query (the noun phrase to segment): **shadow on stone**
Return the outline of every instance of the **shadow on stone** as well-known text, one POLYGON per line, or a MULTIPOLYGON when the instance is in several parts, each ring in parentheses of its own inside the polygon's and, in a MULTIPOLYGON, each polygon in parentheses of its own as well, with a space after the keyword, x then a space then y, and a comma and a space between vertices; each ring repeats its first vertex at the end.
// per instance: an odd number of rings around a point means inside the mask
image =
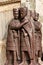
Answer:
POLYGON ((43 52, 42 55, 41 59, 43 62, 43 52))

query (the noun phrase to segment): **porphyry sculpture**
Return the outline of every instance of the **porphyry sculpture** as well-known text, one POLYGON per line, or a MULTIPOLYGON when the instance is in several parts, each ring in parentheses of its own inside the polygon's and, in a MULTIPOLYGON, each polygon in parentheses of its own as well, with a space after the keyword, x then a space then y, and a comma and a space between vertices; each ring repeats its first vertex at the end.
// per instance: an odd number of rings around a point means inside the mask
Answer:
POLYGON ((36 59, 38 62, 38 57, 41 57, 42 55, 42 42, 41 44, 42 38, 42 34, 41 29, 42 25, 41 24, 38 20, 39 18, 39 14, 34 10, 32 13, 32 15, 34 27, 35 39, 35 53, 36 59))
MULTIPOLYGON (((27 7, 20 7, 22 8, 13 9, 13 11, 14 19, 12 19, 8 26, 8 33, 6 47, 6 52, 7 60, 5 65, 20 65, 18 64, 23 65, 29 65, 27 64, 32 65, 39 65, 37 61, 36 63, 36 59, 35 56, 36 58, 35 53, 35 48, 37 50, 35 47, 35 41, 36 43, 35 36, 33 28, 34 25, 31 19, 31 13, 30 9, 29 12, 27 7)), ((41 38, 40 41, 41 43, 41 38)), ((33 17, 32 16, 32 18, 33 18, 33 17)), ((41 48, 40 47, 40 49, 41 49, 41 48)), ((39 53, 39 55, 40 55, 40 54, 39 53)))
POLYGON ((19 30, 22 26, 23 25, 28 22, 25 22, 21 24, 20 25, 19 16, 19 9, 13 9, 13 11, 14 19, 10 22, 8 27, 8 31, 7 44, 7 56, 8 64, 6 65, 11 64, 15 64, 13 65, 17 64, 17 59, 20 60, 20 31, 19 30), (16 57, 16 55, 17 55, 17 56, 16 57))
MULTIPOLYGON (((33 52, 33 46, 32 48, 30 47, 34 45, 31 44, 35 44, 31 42, 33 42, 32 38, 33 40, 32 35, 32 31, 33 33, 32 29, 32 25, 30 21, 28 20, 27 15, 27 11, 28 11, 26 7, 22 8, 20 8, 21 21, 21 23, 25 21, 28 21, 28 23, 22 26, 24 27, 21 29, 21 43, 22 45, 25 44, 27 48, 28 55, 30 56, 31 62, 32 64, 33 62, 32 63, 34 56, 33 58, 34 53, 33 55, 34 50, 33 52)), ((24 53, 26 51, 24 48, 24 53)), ((30 15, 30 12, 29 13, 30 15)), ((30 16, 29 15, 29 17, 30 17, 30 16)))

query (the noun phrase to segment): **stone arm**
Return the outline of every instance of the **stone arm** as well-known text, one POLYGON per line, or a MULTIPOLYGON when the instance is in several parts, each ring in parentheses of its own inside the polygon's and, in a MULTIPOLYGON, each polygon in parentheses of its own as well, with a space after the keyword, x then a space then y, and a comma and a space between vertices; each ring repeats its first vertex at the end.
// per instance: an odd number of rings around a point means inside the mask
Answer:
POLYGON ((24 22, 20 24, 15 25, 17 24, 11 24, 9 25, 10 29, 14 30, 15 28, 15 30, 19 29, 29 21, 25 22, 24 22))

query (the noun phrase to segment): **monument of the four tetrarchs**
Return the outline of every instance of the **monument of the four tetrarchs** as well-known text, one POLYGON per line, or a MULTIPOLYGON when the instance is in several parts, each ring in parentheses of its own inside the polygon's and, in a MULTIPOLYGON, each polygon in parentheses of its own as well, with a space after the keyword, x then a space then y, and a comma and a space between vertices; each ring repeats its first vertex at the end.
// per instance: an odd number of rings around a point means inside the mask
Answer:
POLYGON ((33 13, 30 9, 29 11, 27 7, 20 7, 22 8, 14 9, 13 8, 13 13, 14 19, 12 19, 8 26, 8 33, 7 37, 6 50, 6 55, 7 59, 5 65, 40 65, 38 61, 38 57, 41 57, 42 53, 42 48, 41 44, 42 36, 41 27, 42 27, 40 22, 38 21, 39 17, 39 15, 34 9, 33 13))

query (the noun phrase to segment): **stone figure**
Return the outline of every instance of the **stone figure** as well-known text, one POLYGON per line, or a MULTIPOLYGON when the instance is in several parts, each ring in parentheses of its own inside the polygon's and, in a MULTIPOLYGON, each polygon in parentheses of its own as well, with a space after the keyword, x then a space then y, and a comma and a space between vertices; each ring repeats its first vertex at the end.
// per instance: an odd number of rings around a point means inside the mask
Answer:
POLYGON ((12 19, 8 26, 8 32, 7 43, 6 47, 7 45, 7 57, 8 63, 7 65, 9 65, 9 64, 11 65, 14 64, 12 65, 17 65, 17 59, 20 60, 20 30, 19 30, 23 25, 27 23, 28 22, 22 22, 24 23, 20 24, 19 17, 19 9, 13 9, 13 11, 14 19, 12 19))
POLYGON ((39 19, 39 15, 38 12, 37 14, 35 10, 32 15, 34 22, 33 20, 34 28, 35 32, 34 30, 35 36, 35 53, 37 61, 39 56, 40 58, 42 55, 42 43, 41 45, 42 38, 42 34, 41 29, 42 25, 41 24, 38 20, 39 19))
POLYGON ((21 8, 13 9, 13 15, 14 17, 10 22, 8 26, 8 32, 6 46, 6 53, 7 59, 5 65, 20 65, 18 64, 23 65, 40 65, 38 62, 38 57, 41 57, 42 51, 41 41, 42 39, 41 26, 40 22, 38 21, 39 17, 39 14, 34 11, 33 13, 30 9, 29 11, 27 7, 19 7, 21 8))
MULTIPOLYGON (((26 45, 25 47, 27 48, 27 51, 31 61, 30 65, 37 65, 37 63, 35 62, 35 53, 34 53, 34 32, 32 27, 32 22, 28 19, 28 16, 29 16, 29 18, 32 18, 30 17, 31 15, 30 15, 30 12, 28 13, 28 11, 27 8, 25 7, 24 8, 22 7, 22 8, 20 8, 20 17, 21 17, 21 20, 20 21, 21 23, 25 21, 28 21, 28 23, 24 25, 23 25, 23 27, 21 28, 21 45, 23 45, 23 44, 26 45), (29 15, 28 15, 29 14, 29 15)), ((25 53, 24 53, 26 50, 22 48, 22 51, 23 53, 22 54, 23 54, 23 58, 25 60, 25 57, 24 56, 26 56, 24 55, 25 53), (24 52, 23 52, 24 51, 24 52)))

